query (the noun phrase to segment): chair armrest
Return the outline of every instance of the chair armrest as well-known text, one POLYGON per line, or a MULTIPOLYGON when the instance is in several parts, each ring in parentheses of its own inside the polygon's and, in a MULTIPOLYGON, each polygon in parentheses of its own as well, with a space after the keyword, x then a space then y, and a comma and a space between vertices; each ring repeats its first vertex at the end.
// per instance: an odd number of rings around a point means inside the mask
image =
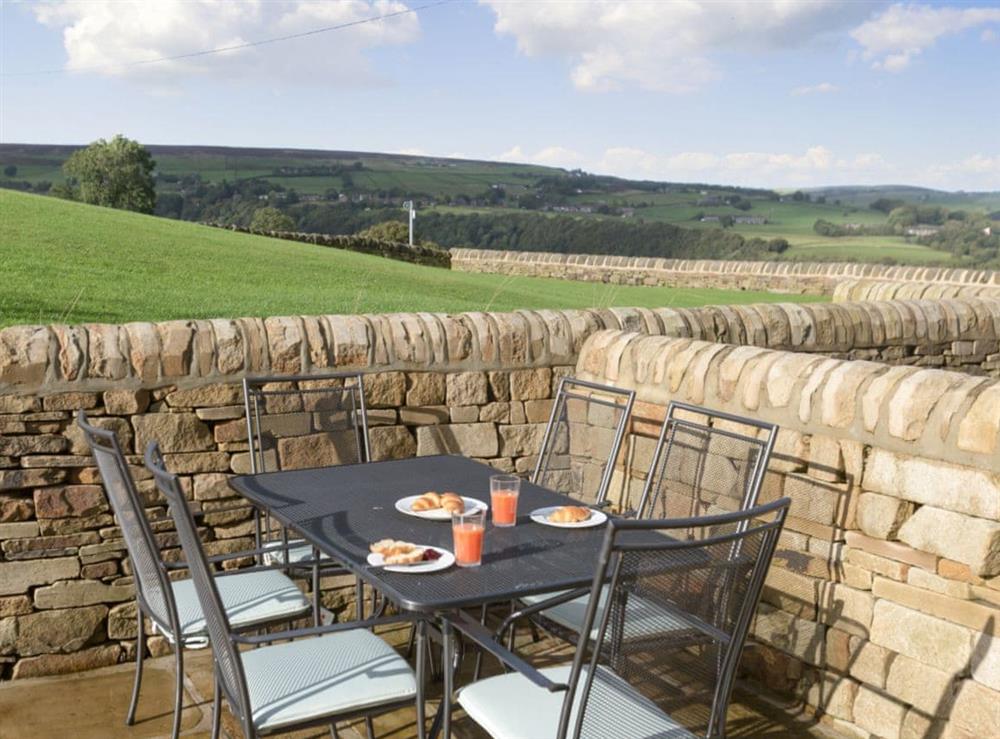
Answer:
POLYGON ((568 690, 568 685, 552 681, 538 670, 515 654, 498 643, 490 632, 477 621, 464 612, 459 612, 457 617, 447 619, 455 629, 475 643, 482 649, 494 655, 504 663, 521 674, 537 686, 552 692, 558 692, 568 690))
POLYGON ((402 614, 394 616, 389 616, 341 623, 258 635, 252 635, 232 634, 233 640, 238 643, 252 645, 266 644, 275 641, 310 636, 315 636, 358 629, 367 629, 376 626, 397 623, 412 622, 418 619, 410 614, 402 614))
POLYGON ((583 587, 561 593, 538 603, 523 607, 514 611, 505 618, 496 633, 499 638, 514 622, 537 613, 586 595, 590 592, 590 587, 583 587))

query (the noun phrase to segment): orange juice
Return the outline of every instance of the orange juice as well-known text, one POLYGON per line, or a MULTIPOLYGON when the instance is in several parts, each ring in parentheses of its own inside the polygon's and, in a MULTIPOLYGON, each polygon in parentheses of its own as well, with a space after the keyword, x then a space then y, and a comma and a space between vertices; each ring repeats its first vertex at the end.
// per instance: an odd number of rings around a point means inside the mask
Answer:
POLYGON ((468 567, 481 565, 484 529, 483 523, 460 521, 455 520, 453 524, 454 552, 457 566, 468 567))
POLYGON ((513 526, 516 522, 517 512, 518 492, 510 490, 493 490, 491 494, 492 521, 495 526, 502 527, 513 526))

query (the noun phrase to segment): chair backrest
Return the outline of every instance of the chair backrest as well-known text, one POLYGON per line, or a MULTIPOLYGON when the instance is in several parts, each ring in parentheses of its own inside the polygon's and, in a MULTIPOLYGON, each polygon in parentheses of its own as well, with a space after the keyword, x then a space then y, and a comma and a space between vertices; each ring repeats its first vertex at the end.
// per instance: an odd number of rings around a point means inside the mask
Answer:
POLYGON ((361 373, 336 372, 312 376, 292 375, 244 378, 244 399, 252 472, 257 473, 328 465, 361 463, 369 461, 370 457, 366 406, 361 373))
POLYGON ((638 511, 639 518, 662 518, 691 517, 745 510, 756 504, 778 430, 775 424, 672 401, 668 406, 656 445, 638 511))
POLYGON ((91 450, 100 473, 105 493, 115 514, 123 536, 135 579, 137 600, 142 611, 166 631, 176 637, 178 622, 173 594, 154 534, 124 455, 114 432, 91 425, 82 410, 77 412, 77 421, 91 450))
POLYGON ((602 503, 605 499, 625 432, 635 395, 633 391, 567 377, 561 380, 545 432, 531 482, 589 503, 602 503))
POLYGON ((740 657, 790 501, 786 498, 746 511, 699 518, 662 520, 621 519, 610 522, 592 588, 561 720, 559 737, 606 736, 610 726, 618 736, 648 736, 650 717, 667 714, 687 728, 709 738, 724 736, 726 713, 740 657), (638 705, 628 712, 622 710, 622 694, 638 697, 638 705), (576 691, 580 691, 580 708, 571 726, 572 707, 576 691), (598 631, 591 650, 587 648, 594 627, 598 631), (606 607, 600 605, 606 587, 606 607))
POLYGON ((216 676, 233 712, 241 722, 248 736, 252 735, 249 724, 251 713, 245 675, 233 634, 198 534, 195 522, 182 491, 177 476, 166 470, 157 444, 150 441, 145 454, 145 465, 153 475, 156 485, 166 499, 205 620, 206 628, 216 667, 216 676))

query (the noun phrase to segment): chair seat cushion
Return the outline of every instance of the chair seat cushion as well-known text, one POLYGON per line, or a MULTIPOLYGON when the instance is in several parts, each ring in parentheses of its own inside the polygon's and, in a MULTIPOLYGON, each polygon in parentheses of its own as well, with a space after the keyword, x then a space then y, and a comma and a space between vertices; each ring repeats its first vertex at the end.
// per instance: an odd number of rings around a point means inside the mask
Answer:
MULTIPOLYGON (((628 625, 629 635, 633 637, 647 634, 659 634, 673 630, 679 631, 692 628, 660 607, 659 608, 637 596, 633 595, 628 600, 625 608, 626 614, 625 621, 628 625)), ((565 628, 578 633, 582 627, 590 595, 588 594, 541 611, 540 615, 565 628)), ((601 618, 607 601, 608 587, 602 589, 599 603, 599 609, 590 633, 590 639, 597 640, 601 618)), ((534 605, 562 594, 560 592, 523 597, 522 601, 529 605, 534 605)))
POLYGON ((241 653, 251 706, 253 725, 261 732, 275 731, 284 727, 342 713, 410 699, 416 695, 416 676, 404 659, 379 637, 363 628, 263 647, 241 653))
MULTIPOLYGON (((301 540, 289 540, 288 547, 287 563, 294 564, 312 559, 312 546, 301 540)), ((270 566, 285 564, 286 562, 283 542, 279 540, 263 543, 263 548, 273 550, 264 553, 264 563, 270 566)), ((320 552, 320 560, 330 560, 329 555, 320 552)))
MULTIPOLYGON (((458 695, 458 702, 470 717, 495 739, 550 739, 557 735, 559 720, 566 693, 549 691, 534 684, 516 671, 478 681, 462 689, 458 695)), ((581 737, 628 737, 634 739, 688 739, 695 736, 613 673, 603 668, 598 669, 581 737)), ((568 683, 571 668, 569 664, 540 670, 550 681, 568 683)), ((586 678, 586 667, 574 699, 569 728, 572 736, 586 678)))
MULTIPOLYGON (((233 629, 238 630, 251 625, 295 617, 309 610, 310 602, 287 576, 277 570, 257 570, 217 576, 215 580, 221 600, 233 629)), ((171 582, 174 593, 182 634, 186 638, 204 635, 206 625, 192 579, 171 582)))

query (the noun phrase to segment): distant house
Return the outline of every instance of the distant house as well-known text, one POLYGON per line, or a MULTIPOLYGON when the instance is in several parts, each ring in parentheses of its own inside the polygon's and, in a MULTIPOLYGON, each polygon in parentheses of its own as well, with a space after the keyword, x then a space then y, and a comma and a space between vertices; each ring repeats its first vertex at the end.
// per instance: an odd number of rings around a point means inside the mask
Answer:
POLYGON ((711 215, 709 216, 702 216, 699 220, 704 223, 718 223, 720 220, 720 216, 711 215))
POLYGON ((905 233, 907 236, 922 237, 932 236, 940 230, 939 226, 927 224, 917 224, 906 229, 905 233))

